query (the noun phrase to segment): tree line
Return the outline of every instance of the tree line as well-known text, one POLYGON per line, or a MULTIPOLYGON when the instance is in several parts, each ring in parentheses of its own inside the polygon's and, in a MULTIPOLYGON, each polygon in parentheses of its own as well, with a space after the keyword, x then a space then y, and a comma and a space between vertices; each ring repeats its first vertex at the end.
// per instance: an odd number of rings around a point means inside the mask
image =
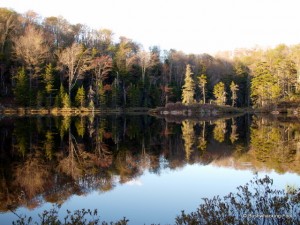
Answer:
POLYGON ((114 33, 108 29, 94 29, 82 24, 72 24, 62 17, 49 17, 43 18, 33 11, 21 14, 6 8, 0 8, 0 102, 5 105, 31 107, 89 107, 106 108, 129 107, 151 107, 162 106, 169 102, 181 102, 188 103, 185 90, 189 88, 186 79, 190 79, 193 93, 189 93, 193 102, 206 103, 214 101, 218 104, 228 104, 240 107, 253 105, 259 107, 263 107, 275 104, 280 100, 295 101, 299 98, 299 82, 298 73, 300 66, 300 45, 288 46, 282 44, 272 49, 239 49, 232 53, 225 52, 212 56, 208 54, 187 54, 173 49, 167 50, 162 50, 157 46, 152 46, 147 50, 140 44, 126 37, 120 37, 118 41, 114 41, 114 33))

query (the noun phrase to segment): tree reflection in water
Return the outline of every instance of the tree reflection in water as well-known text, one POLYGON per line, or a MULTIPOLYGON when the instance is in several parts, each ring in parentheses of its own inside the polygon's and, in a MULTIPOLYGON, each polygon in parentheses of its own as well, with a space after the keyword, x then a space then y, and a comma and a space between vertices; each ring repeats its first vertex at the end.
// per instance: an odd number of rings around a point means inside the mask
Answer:
POLYGON ((300 123, 282 121, 281 119, 270 119, 255 117, 248 123, 248 117, 231 118, 227 120, 208 121, 190 120, 171 122, 146 116, 115 116, 65 117, 47 117, 3 118, 0 122, 0 131, 2 135, 0 141, 1 152, 0 157, 0 211, 5 212, 22 206, 33 208, 46 202, 61 204, 74 194, 81 195, 97 190, 103 192, 112 190, 119 183, 125 183, 137 178, 147 171, 158 174, 166 168, 173 169, 180 168, 187 164, 197 163, 204 165, 211 164, 219 166, 228 166, 240 169, 251 169, 255 171, 268 169, 277 171, 281 173, 288 172, 300 173, 300 143, 300 123))

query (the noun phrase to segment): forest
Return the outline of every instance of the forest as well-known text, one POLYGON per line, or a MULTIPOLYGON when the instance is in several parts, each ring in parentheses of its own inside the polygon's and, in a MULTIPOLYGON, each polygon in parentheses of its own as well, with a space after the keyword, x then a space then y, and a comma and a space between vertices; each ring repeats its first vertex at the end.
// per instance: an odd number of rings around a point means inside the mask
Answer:
POLYGON ((95 30, 83 24, 71 24, 62 17, 49 17, 43 18, 32 10, 22 15, 8 8, 0 8, 0 107, 65 108, 75 107, 98 108, 102 109, 136 107, 152 108, 170 103, 181 102, 185 104, 196 103, 212 103, 222 105, 230 105, 240 107, 275 107, 281 102, 290 102, 297 103, 300 98, 300 75, 300 44, 291 46, 281 44, 273 48, 267 48, 237 49, 233 52, 222 52, 213 56, 206 54, 189 54, 173 49, 161 50, 159 46, 153 46, 145 50, 142 45, 126 37, 120 37, 116 42, 113 31, 106 29, 95 30))

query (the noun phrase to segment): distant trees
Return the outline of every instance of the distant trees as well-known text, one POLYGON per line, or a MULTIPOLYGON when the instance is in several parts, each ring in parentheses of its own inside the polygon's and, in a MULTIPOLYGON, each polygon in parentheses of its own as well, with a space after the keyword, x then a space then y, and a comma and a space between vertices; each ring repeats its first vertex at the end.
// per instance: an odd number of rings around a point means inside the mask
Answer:
POLYGON ((146 50, 140 45, 126 37, 120 37, 118 42, 113 42, 113 32, 107 29, 95 30, 83 24, 71 24, 62 17, 47 17, 41 20, 37 13, 30 11, 22 15, 5 8, 0 8, 0 97, 10 98, 15 96, 16 82, 15 77, 20 67, 24 67, 28 83, 28 106, 53 106, 63 99, 59 91, 61 83, 68 94, 71 105, 76 105, 75 96, 79 87, 83 87, 86 95, 86 104, 95 107, 154 107, 163 105, 167 103, 181 101, 185 104, 190 104, 198 101, 204 104, 215 97, 217 104, 225 104, 229 102, 231 105, 260 107, 276 103, 278 98, 282 101, 300 101, 300 47, 280 45, 272 49, 265 50, 259 49, 239 49, 235 51, 233 58, 229 58, 229 54, 222 54, 214 57, 207 54, 189 54, 173 49, 161 51, 157 45, 146 50), (261 63, 269 72, 264 74, 258 71, 262 69, 261 63), (221 89, 220 82, 224 83, 224 93, 221 89), (230 100, 226 102, 226 91, 230 100), (236 85, 231 87, 232 81, 236 85), (194 77, 193 72, 199 76, 194 77))

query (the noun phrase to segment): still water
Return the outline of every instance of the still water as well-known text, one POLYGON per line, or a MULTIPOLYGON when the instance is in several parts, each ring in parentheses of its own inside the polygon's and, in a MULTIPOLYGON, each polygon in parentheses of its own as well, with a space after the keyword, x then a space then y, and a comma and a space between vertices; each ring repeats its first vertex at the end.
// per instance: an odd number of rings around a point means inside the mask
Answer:
POLYGON ((284 189, 288 185, 300 186, 300 122, 286 118, 266 118, 248 115, 240 117, 205 121, 194 120, 174 121, 159 119, 145 115, 139 116, 112 115, 108 116, 80 117, 4 117, 0 119, 0 213, 1 224, 9 224, 18 219, 18 215, 26 215, 38 220, 38 214, 56 204, 60 205, 60 215, 63 219, 66 210, 87 209, 98 209, 101 220, 116 221, 125 217, 129 220, 129 224, 173 224, 177 215, 183 210, 190 212, 195 210, 205 197, 222 196, 235 191, 237 186, 245 184, 257 174, 262 177, 267 174, 273 179, 276 188, 284 189))

